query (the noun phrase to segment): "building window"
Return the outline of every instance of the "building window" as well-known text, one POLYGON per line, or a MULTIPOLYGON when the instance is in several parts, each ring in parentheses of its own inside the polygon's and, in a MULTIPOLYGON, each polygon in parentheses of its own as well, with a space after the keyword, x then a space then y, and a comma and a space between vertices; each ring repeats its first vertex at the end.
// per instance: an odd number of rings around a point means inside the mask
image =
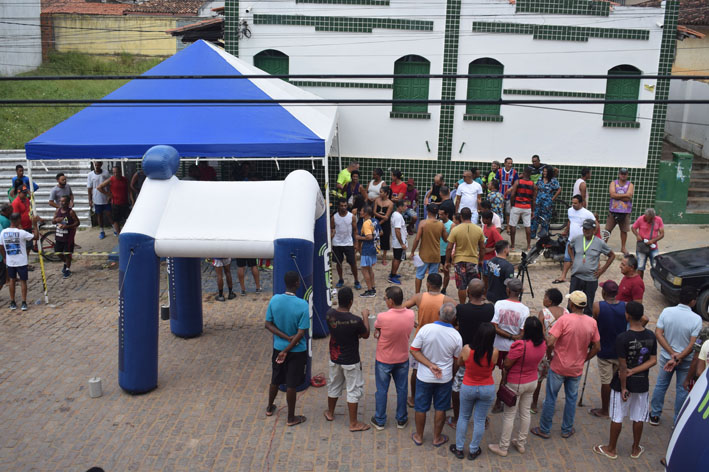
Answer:
POLYGON ((253 60, 254 62, 254 66, 272 75, 289 75, 289 57, 285 54, 276 50, 264 50, 254 56, 253 60))
MULTIPOLYGON (((641 71, 633 66, 627 65, 619 65, 609 70, 607 75, 618 76, 620 77, 607 80, 606 92, 605 96, 606 100, 637 100, 639 96, 640 79, 636 78, 623 78, 623 76, 632 75, 640 75, 641 71)), ((636 122, 637 118, 637 103, 631 103, 627 104, 605 104, 603 117, 604 123, 611 122, 636 122)))
MULTIPOLYGON (((416 99, 427 100, 429 93, 429 78, 394 78, 393 85, 393 99, 416 99)), ((394 71, 394 75, 413 74, 423 74, 428 75, 430 72, 430 62, 424 58, 416 55, 409 55, 401 58, 395 62, 394 71)), ((415 115, 419 114, 423 117, 427 115, 428 107, 427 103, 419 103, 411 104, 407 103, 401 104, 395 103, 392 107, 392 116, 401 117, 417 117, 415 115), (412 116, 398 116, 398 114, 415 114, 412 116)))
MULTIPOLYGON (((467 100, 500 100, 502 91, 502 78, 478 78, 472 77, 468 79, 467 100)), ((481 58, 469 63, 468 74, 472 76, 477 75, 504 74, 504 66, 499 62, 490 58, 481 58)), ((500 104, 466 104, 466 115, 472 116, 481 115, 489 115, 500 116, 500 104)))

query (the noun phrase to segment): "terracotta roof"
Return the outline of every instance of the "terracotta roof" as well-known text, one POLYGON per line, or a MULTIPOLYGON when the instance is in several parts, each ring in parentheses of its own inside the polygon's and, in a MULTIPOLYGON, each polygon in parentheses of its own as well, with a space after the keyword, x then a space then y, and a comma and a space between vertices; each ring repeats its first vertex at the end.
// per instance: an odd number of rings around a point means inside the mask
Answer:
POLYGON ((127 14, 144 14, 167 15, 191 15, 196 16, 199 10, 206 2, 206 0, 150 0, 144 3, 135 5, 129 5, 125 12, 127 14))
MULTIPOLYGON (((684 25, 709 25, 709 2, 706 0, 680 0, 679 14, 678 23, 684 25)), ((633 6, 646 7, 660 7, 662 3, 662 0, 649 0, 633 6)))
POLYGON ((691 36, 695 38, 702 39, 706 36, 702 33, 698 31, 694 30, 691 29, 681 25, 677 25, 679 26, 677 28, 679 33, 684 35, 688 37, 691 36))
POLYGON ((55 13, 78 14, 101 15, 122 15, 126 9, 132 5, 120 4, 98 3, 89 3, 82 0, 44 0, 41 12, 49 14, 55 13))
POLYGON ((175 29, 167 30, 166 33, 174 35, 194 30, 198 30, 209 26, 219 24, 224 22, 224 17, 215 17, 217 18, 212 18, 201 21, 183 26, 175 29))

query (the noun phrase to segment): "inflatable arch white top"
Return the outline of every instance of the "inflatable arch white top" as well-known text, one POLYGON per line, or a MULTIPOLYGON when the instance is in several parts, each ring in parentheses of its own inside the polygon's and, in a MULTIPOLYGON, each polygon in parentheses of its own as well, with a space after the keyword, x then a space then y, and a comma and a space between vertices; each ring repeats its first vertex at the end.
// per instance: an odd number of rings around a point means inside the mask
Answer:
POLYGON ((164 257, 224 258, 228 257, 251 258, 272 258, 274 254, 274 240, 293 238, 314 242, 314 223, 326 210, 324 200, 316 179, 307 171, 297 170, 288 175, 285 181, 233 182, 182 181, 173 176, 166 180, 146 178, 139 197, 123 230, 124 233, 137 233, 155 238, 155 255, 164 257))

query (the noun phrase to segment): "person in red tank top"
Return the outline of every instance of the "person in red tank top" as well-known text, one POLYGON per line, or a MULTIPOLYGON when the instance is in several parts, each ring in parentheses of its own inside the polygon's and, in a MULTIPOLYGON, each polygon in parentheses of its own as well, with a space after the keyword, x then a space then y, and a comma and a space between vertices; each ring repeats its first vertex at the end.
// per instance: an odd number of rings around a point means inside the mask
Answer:
POLYGON ((128 179, 122 175, 122 171, 120 166, 114 166, 112 169, 113 175, 97 187, 100 192, 106 187, 110 187, 110 196, 112 219, 113 221, 114 235, 118 236, 122 226, 128 218, 129 212, 129 197, 128 193, 129 185, 128 179))

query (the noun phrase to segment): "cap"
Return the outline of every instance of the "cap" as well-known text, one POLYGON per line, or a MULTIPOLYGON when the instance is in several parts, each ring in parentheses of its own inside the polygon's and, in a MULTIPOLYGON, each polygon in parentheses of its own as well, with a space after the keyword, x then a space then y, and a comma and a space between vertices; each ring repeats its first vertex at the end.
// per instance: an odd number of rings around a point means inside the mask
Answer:
POLYGON ((628 169, 626 168, 620 168, 619 171, 620 174, 628 174, 628 169))
POLYGON ((415 182, 413 178, 409 178, 407 181, 407 185, 414 185, 415 182))
POLYGON ((597 225, 596 226, 596 221, 592 219, 585 219, 582 225, 583 230, 584 229, 595 229, 597 225))
POLYGON ((619 288, 617 284, 612 280, 608 280, 599 285, 601 288, 610 295, 616 295, 618 292, 619 288))
POLYGON ((570 300, 576 306, 581 308, 585 308, 587 304, 587 295, 582 291, 578 290, 570 293, 565 296, 565 298, 570 300))
POLYGON ((23 185, 20 189, 21 192, 27 192, 28 190, 27 186, 25 186, 23 185))
POLYGON ((520 293, 523 291, 523 287, 522 282, 519 278, 508 278, 504 283, 510 290, 511 291, 516 293, 520 293))

